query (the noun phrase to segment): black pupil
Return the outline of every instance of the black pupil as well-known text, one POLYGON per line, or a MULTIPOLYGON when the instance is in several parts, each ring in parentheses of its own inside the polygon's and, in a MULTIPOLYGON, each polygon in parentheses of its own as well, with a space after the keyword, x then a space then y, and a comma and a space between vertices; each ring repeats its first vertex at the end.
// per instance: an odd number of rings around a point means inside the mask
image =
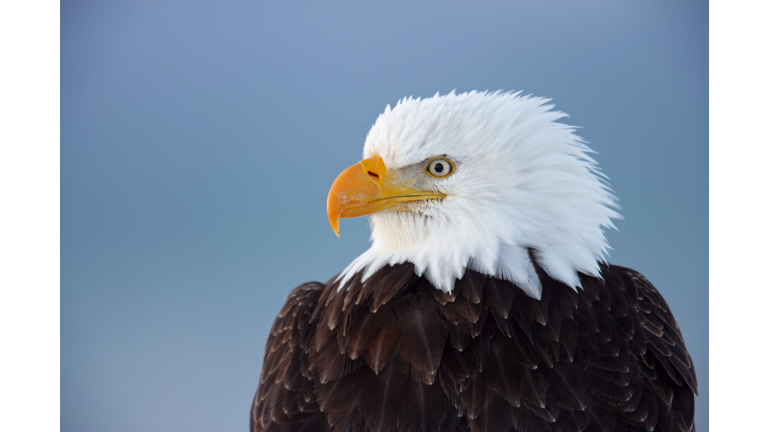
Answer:
POLYGON ((442 172, 444 168, 442 163, 438 163, 434 165, 434 169, 437 173, 441 173, 442 172))

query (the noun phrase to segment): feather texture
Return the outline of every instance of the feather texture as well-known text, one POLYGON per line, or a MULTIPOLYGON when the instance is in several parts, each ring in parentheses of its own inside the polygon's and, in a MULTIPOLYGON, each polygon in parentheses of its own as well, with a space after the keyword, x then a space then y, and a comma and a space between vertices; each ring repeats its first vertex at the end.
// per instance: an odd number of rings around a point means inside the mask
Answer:
POLYGON ((693 431, 693 397, 697 387, 694 369, 673 316, 659 292, 639 273, 622 267, 602 265, 602 279, 580 273, 581 291, 548 276, 531 256, 541 283, 541 300, 534 299, 515 284, 468 270, 449 294, 434 287, 426 277, 416 276, 413 264, 386 265, 362 283, 359 273, 340 292, 338 282, 305 284, 293 290, 270 332, 259 388, 253 401, 251 431, 646 431, 693 431))

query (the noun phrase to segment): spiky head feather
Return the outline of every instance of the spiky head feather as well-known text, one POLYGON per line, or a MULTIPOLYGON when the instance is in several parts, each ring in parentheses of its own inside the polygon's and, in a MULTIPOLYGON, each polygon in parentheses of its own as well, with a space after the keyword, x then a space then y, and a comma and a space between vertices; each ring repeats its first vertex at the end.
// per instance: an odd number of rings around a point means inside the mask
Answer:
POLYGON ((437 288, 448 292, 468 268, 516 283, 532 297, 540 298, 541 286, 528 254, 532 251, 536 261, 549 275, 575 289, 580 284, 577 272, 600 277, 599 263, 605 261, 609 247, 604 235, 604 228, 615 228, 611 220, 619 217, 616 201, 596 163, 589 155, 592 151, 574 132, 574 127, 559 123, 566 114, 553 110, 547 99, 511 93, 474 92, 400 100, 394 108, 387 107, 374 124, 365 141, 364 158, 380 155, 388 168, 404 167, 438 155, 445 155, 456 162, 456 173, 435 183, 445 199, 423 203, 415 212, 383 212, 370 215, 372 247, 349 265, 339 277, 345 281, 361 270, 364 279, 385 265, 412 261, 417 273, 424 276, 437 288))

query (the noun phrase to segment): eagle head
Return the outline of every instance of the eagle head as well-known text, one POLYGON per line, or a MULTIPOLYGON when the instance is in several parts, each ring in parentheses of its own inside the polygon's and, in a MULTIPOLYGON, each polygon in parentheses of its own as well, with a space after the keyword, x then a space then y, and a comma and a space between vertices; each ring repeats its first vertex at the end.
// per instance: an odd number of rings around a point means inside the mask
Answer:
POLYGON ((617 202, 584 141, 574 134, 574 127, 557 122, 566 114, 552 109, 545 99, 512 93, 472 91, 468 93, 400 100, 394 108, 386 107, 369 132, 364 145, 363 160, 344 171, 335 181, 329 193, 327 208, 330 224, 338 236, 339 218, 370 215, 372 247, 341 272, 339 290, 356 273, 363 272, 363 280, 384 266, 412 262, 417 274, 425 276, 436 288, 449 292, 467 269, 514 282, 533 298, 541 298, 541 285, 529 253, 549 276, 575 288, 580 286, 578 273, 600 277, 599 263, 605 261, 609 247, 603 229, 614 228, 612 219, 619 218, 617 202))

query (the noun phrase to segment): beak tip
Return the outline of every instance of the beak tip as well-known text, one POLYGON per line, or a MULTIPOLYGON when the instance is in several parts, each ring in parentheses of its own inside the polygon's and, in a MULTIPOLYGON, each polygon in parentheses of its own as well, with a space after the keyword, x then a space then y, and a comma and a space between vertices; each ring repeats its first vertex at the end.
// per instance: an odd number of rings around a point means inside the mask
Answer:
POLYGON ((337 216, 335 217, 329 216, 329 220, 331 227, 333 231, 336 235, 338 237, 340 237, 339 222, 339 217, 337 216))

